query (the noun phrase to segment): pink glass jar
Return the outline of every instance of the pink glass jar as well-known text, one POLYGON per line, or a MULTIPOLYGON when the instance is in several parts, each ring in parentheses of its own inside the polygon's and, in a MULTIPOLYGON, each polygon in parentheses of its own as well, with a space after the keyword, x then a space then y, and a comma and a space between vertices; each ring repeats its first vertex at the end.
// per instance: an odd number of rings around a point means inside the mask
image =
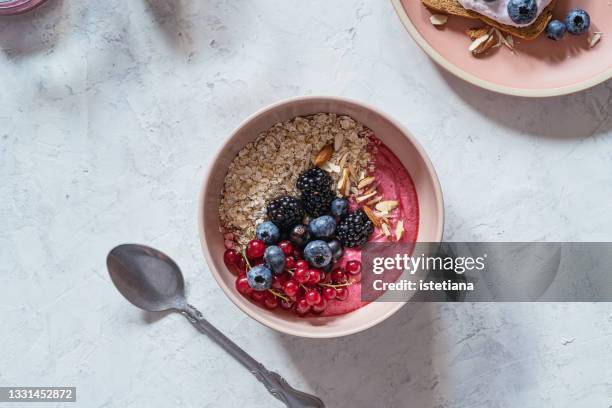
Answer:
POLYGON ((0 0, 0 15, 10 15, 23 13, 28 11, 40 5, 47 0, 0 0))

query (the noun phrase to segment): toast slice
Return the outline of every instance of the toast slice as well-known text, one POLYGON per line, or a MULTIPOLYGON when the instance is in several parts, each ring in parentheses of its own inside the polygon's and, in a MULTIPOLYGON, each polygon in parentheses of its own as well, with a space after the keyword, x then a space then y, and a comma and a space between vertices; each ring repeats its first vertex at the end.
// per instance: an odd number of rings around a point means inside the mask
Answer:
POLYGON ((553 10, 558 0, 553 0, 543 11, 539 16, 531 25, 524 27, 516 27, 502 24, 473 11, 465 9, 457 0, 422 0, 423 4, 431 10, 441 13, 474 19, 479 19, 483 21, 487 24, 500 30, 513 35, 513 36, 527 40, 531 40, 537 38, 545 29, 548 23, 551 19, 553 10))

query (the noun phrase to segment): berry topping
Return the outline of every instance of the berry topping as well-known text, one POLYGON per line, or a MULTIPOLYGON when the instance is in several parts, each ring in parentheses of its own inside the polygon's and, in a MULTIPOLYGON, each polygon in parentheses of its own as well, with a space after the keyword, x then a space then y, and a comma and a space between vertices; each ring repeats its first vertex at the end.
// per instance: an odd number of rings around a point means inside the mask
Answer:
POLYGON ((293 278, 296 282, 303 284, 306 283, 309 279, 309 270, 306 268, 297 268, 294 273, 293 278))
POLYGON ((586 32, 590 26, 590 16, 585 10, 578 8, 569 11, 566 17, 565 23, 568 32, 573 35, 578 35, 582 34, 586 32))
POLYGON ((328 214, 330 211, 331 203, 335 197, 335 193, 330 190, 324 190, 319 192, 305 193, 301 194, 301 198, 304 210, 309 216, 314 217, 318 217, 322 215, 328 214))
POLYGON ((314 313, 322 313, 327 307, 327 301, 325 298, 321 297, 320 301, 316 304, 311 306, 314 313))
POLYGON ((532 22, 537 17, 538 11, 538 6, 536 0, 510 0, 508 4, 507 9, 509 15, 513 22, 517 24, 528 24, 532 22))
POLYGON ((292 297, 296 295, 299 289, 299 284, 294 280, 289 280, 283 284, 283 291, 287 296, 292 297))
POLYGON ((259 224, 256 228, 256 235, 257 239, 261 240, 267 245, 271 245, 276 243, 280 238, 280 230, 273 222, 269 221, 264 222, 259 224))
POLYGON ((296 265, 296 262, 294 257, 290 256, 286 258, 285 263, 285 268, 286 270, 290 270, 295 269, 296 265))
POLYGON ((374 229, 373 224, 362 210, 358 210, 346 216, 338 225, 336 231, 337 236, 341 243, 346 247, 358 247, 366 243, 374 229))
POLYGON ((296 247, 301 248, 305 246, 309 240, 309 236, 308 229, 305 225, 295 225, 291 231, 289 236, 291 241, 296 247))
POLYGON ((253 290, 249 285, 247 275, 244 273, 238 276, 235 283, 235 286, 238 292, 244 295, 246 295, 250 294, 253 290))
POLYGON ((264 299, 264 306, 268 309, 274 309, 278 307, 279 303, 278 299, 273 293, 269 292, 268 291, 264 299))
POLYGON ((251 288, 255 291, 264 291, 270 288, 272 283, 272 271, 264 266, 255 266, 247 272, 248 283, 251 288))
POLYGON ((268 267, 276 274, 280 274, 284 271, 285 267, 286 257, 283 251, 280 247, 272 245, 266 248, 264 254, 264 259, 268 267))
POLYGON ((346 199, 342 198, 335 198, 331 203, 331 213, 336 217, 341 218, 345 216, 348 212, 349 207, 349 203, 346 199))
POLYGON ((333 216, 325 215, 314 219, 309 222, 308 226, 308 230, 311 236, 317 238, 331 238, 334 234, 336 227, 336 222, 333 216))
POLYGON ((328 242, 328 246, 329 246, 332 252, 332 256, 334 261, 336 261, 342 257, 343 253, 343 249, 341 243, 337 240, 335 239, 328 242))
POLYGON ((341 268, 337 268, 332 271, 330 279, 334 282, 339 284, 343 284, 348 282, 348 275, 341 268))
POLYGON ((309 269, 309 274, 308 283, 312 285, 314 285, 320 282, 322 277, 322 273, 320 270, 316 269, 309 269))
POLYGON ((283 252, 287 257, 292 255, 293 253, 293 246, 291 242, 286 240, 279 242, 278 245, 282 250, 283 252))
POLYGON ((333 182, 332 178, 327 173, 327 172, 317 167, 313 167, 301 174, 298 178, 296 184, 297 189, 306 194, 328 191, 330 190, 333 182))
POLYGON ((329 300, 333 300, 336 296, 336 289, 332 287, 324 287, 322 291, 322 295, 324 299, 329 300))
POLYGON ((251 298, 256 302, 260 302, 264 301, 265 297, 266 297, 268 292, 266 291, 253 291, 251 294, 251 298))
POLYGON ((282 196, 274 199, 267 204, 267 215, 270 220, 282 230, 289 230, 294 226, 303 222, 304 212, 300 200, 294 197, 286 196, 282 196))
POLYGON ((348 297, 348 290, 346 287, 342 286, 337 288, 336 289, 336 299, 340 301, 343 301, 347 299, 348 297))
POLYGON ((307 244, 304 250, 304 256, 310 265, 316 268, 322 268, 330 264, 332 260, 332 252, 326 242, 321 240, 315 240, 307 244))
POLYGON ((238 263, 240 258, 242 258, 240 254, 238 254, 238 252, 233 249, 227 249, 224 253, 224 262, 227 268, 231 271, 235 273, 238 272, 238 263))
POLYGON ((296 268, 303 269, 308 269, 308 262, 305 260, 301 259, 296 262, 296 268))
POLYGON ((305 294, 305 298, 309 305, 312 306, 320 302, 322 298, 321 294, 316 290, 310 290, 305 294))
POLYGON ((284 310, 289 310, 293 307, 294 303, 292 300, 285 299, 281 299, 280 304, 281 308, 286 309, 284 310))
POLYGON ((356 260, 351 260, 346 263, 346 264, 345 268, 346 272, 352 275, 356 275, 360 273, 361 271, 361 262, 360 262, 356 260))
POLYGON ((566 25, 562 22, 558 20, 551 20, 548 24, 545 31, 548 38, 556 41, 562 39, 566 32, 566 25))
POLYGON ((310 305, 306 300, 305 298, 302 298, 297 301, 295 310, 298 315, 302 316, 306 314, 310 311, 310 305))
POLYGON ((246 250, 246 254, 248 258, 252 260, 261 258, 264 254, 265 248, 265 243, 261 240, 252 240, 248 242, 246 250))

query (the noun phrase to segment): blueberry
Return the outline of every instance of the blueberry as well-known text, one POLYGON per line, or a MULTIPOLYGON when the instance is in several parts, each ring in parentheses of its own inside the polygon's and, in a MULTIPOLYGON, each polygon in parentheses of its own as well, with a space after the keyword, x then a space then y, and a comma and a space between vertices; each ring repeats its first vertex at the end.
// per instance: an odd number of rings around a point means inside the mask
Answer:
POLYGON ((306 226, 301 224, 295 226, 291 231, 289 235, 289 239, 295 246, 299 248, 303 248, 308 242, 310 238, 310 235, 306 226))
POLYGON ((271 287, 272 279, 272 271, 264 266, 260 265, 252 268, 247 272, 248 283, 251 288, 256 291, 263 291, 268 289, 271 287))
POLYGON ((280 238, 280 230, 273 222, 269 221, 265 221, 256 226, 256 235, 257 239, 262 240, 267 245, 271 245, 276 243, 280 238))
POLYGON ((332 201, 331 206, 331 213, 335 216, 339 218, 343 217, 348 213, 349 205, 348 201, 345 199, 341 198, 337 198, 332 201))
POLYGON ((507 9, 509 15, 513 22, 517 24, 528 24, 532 22, 537 16, 538 12, 538 8, 536 0, 510 0, 508 4, 507 9))
POLYGON ((564 37, 566 30, 566 25, 562 22, 558 20, 551 20, 548 24, 546 28, 546 33, 547 37, 551 39, 556 41, 561 39, 564 37))
POLYGON ((332 259, 332 251, 326 242, 321 240, 314 240, 307 244, 304 250, 304 256, 310 265, 317 268, 323 268, 331 263, 332 259))
POLYGON ((565 23, 568 32, 573 35, 578 35, 582 34, 586 32, 590 26, 590 16, 585 10, 578 8, 568 11, 565 23))
POLYGON ((336 223, 334 217, 327 215, 312 219, 308 225, 308 231, 312 237, 317 238, 331 238, 334 234, 336 227, 336 223))
POLYGON ((328 246, 329 246, 332 252, 332 257, 334 261, 336 261, 342 257, 343 253, 343 249, 341 244, 339 240, 335 239, 328 242, 328 246))
POLYGON ((286 259, 285 255, 283 251, 280 247, 274 245, 267 247, 264 253, 264 260, 267 266, 272 270, 274 274, 281 274, 284 270, 286 259))

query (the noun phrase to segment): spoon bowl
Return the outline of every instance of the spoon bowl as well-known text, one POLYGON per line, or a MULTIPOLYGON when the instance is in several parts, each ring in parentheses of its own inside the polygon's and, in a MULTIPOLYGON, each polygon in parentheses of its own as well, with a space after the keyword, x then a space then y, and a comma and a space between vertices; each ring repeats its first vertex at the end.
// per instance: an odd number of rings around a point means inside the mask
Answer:
POLYGON ((107 267, 113 282, 121 294, 132 304, 144 310, 155 312, 170 310, 183 310, 186 305, 184 290, 184 281, 180 269, 173 260, 160 251, 143 245, 131 244, 125 244, 113 248, 107 256, 107 267))

